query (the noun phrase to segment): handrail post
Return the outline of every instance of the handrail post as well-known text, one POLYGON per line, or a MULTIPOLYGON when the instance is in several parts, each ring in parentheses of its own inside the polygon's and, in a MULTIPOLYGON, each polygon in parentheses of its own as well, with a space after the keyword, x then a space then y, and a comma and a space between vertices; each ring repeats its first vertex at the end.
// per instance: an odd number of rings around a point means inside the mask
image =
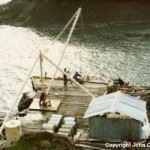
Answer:
POLYGON ((41 82, 42 92, 43 90, 43 67, 42 63, 43 65, 43 60, 41 50, 40 53, 40 68, 41 78, 41 82))

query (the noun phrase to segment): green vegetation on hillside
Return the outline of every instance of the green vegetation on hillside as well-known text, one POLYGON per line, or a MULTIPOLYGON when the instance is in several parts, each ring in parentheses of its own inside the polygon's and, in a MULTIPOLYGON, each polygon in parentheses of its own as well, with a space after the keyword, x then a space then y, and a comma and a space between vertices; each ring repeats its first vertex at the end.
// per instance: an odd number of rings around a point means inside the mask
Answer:
POLYGON ((20 140, 16 143, 13 143, 11 147, 5 148, 2 150, 77 150, 73 147, 75 146, 70 142, 68 138, 63 136, 54 135, 50 133, 46 132, 41 132, 43 133, 32 133, 23 135, 20 140))

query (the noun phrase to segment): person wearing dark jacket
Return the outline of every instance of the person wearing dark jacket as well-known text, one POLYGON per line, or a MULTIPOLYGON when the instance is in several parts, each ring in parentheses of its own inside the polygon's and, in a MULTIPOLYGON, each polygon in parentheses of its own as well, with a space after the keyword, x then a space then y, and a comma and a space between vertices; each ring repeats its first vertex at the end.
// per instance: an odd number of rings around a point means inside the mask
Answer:
MULTIPOLYGON (((63 74, 64 84, 64 86, 68 86, 67 85, 68 80, 67 75, 63 74)), ((69 70, 68 72, 66 68, 64 68, 64 72, 69 73, 69 70)))
POLYGON ((125 82, 120 78, 118 78, 119 85, 121 86, 125 85, 125 82))
POLYGON ((77 82, 81 83, 84 82, 82 80, 77 77, 83 77, 77 72, 76 71, 73 77, 73 80, 74 78, 77 82), (81 82, 81 81, 82 81, 83 82, 81 82))

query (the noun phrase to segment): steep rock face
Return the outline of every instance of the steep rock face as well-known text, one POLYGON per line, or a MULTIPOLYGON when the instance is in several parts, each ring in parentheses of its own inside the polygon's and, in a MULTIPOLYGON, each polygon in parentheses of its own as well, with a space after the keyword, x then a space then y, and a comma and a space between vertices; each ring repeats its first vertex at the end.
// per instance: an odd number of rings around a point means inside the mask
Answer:
POLYGON ((13 0, 13 1, 9 3, 6 5, 0 7, 0 23, 3 24, 18 24, 30 26, 37 26, 64 25, 70 18, 80 5, 82 5, 82 14, 84 21, 85 24, 97 24, 106 23, 119 22, 150 21, 150 1, 142 0, 87 0, 35 0, 13 0))

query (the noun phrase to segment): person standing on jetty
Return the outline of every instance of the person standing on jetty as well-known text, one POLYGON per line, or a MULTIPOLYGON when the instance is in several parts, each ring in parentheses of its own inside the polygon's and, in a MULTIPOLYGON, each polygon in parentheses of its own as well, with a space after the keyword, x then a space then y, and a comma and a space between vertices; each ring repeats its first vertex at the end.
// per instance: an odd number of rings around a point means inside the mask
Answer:
MULTIPOLYGON (((68 79, 66 74, 63 74, 64 84, 64 86, 67 86, 68 79)), ((69 73, 69 70, 68 72, 66 68, 64 68, 64 72, 69 73)))

